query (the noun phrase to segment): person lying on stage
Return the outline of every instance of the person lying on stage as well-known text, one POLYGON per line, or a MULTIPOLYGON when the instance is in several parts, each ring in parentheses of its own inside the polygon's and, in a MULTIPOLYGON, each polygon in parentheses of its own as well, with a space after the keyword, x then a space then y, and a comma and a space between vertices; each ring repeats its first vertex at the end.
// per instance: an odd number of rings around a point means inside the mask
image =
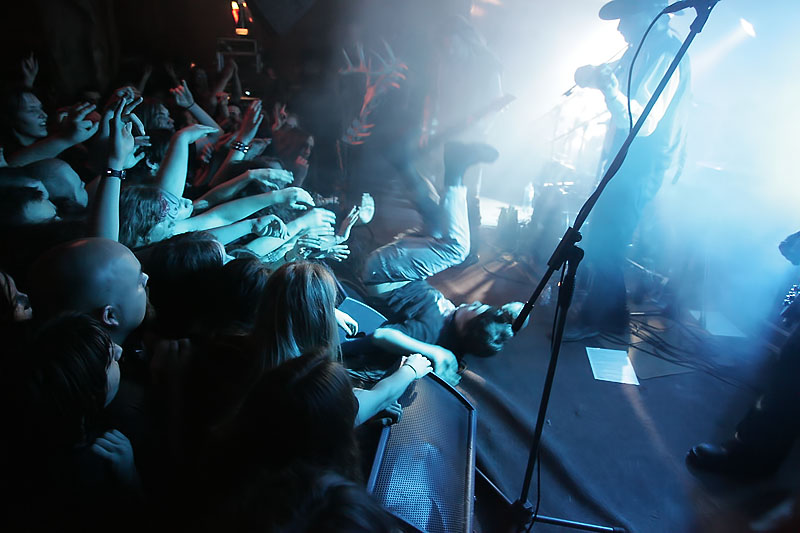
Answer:
POLYGON ((470 251, 470 236, 467 209, 466 189, 462 182, 463 173, 472 165, 497 160, 498 152, 487 144, 448 143, 445 147, 444 195, 438 202, 431 184, 409 168, 404 169, 411 182, 412 198, 423 219, 424 230, 399 234, 392 242, 373 251, 365 261, 362 279, 369 297, 366 301, 386 316, 388 321, 369 336, 342 344, 344 363, 357 376, 368 381, 381 377, 403 354, 420 353, 430 359, 437 374, 452 385, 459 383, 458 356, 468 353, 483 356, 495 355, 513 335, 511 324, 524 306, 519 301, 496 308, 477 302, 457 306, 427 282, 427 278, 463 262, 470 251), (376 346, 382 354, 374 354, 376 346))

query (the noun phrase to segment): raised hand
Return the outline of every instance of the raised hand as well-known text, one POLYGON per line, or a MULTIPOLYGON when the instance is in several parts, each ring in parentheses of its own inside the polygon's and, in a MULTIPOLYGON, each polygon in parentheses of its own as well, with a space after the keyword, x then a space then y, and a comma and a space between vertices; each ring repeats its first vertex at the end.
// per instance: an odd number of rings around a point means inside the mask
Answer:
POLYGON ((123 122, 132 122, 137 129, 138 134, 142 136, 146 135, 145 129, 143 123, 133 111, 137 107, 143 102, 143 98, 140 96, 127 103, 124 107, 122 115, 123 122))
POLYGON ((278 217, 274 215, 269 215, 252 219, 252 232, 260 236, 269 236, 284 239, 287 237, 288 231, 284 222, 278 217))
POLYGON ((123 118, 124 109, 129 102, 124 98, 118 101, 113 113, 110 123, 110 129, 109 138, 110 142, 109 165, 112 169, 119 170, 130 168, 143 158, 143 153, 137 160, 133 155, 135 148, 135 142, 132 133, 132 122, 124 123, 123 118))
POLYGON ((360 211, 360 207, 355 205, 341 223, 336 234, 338 243, 346 242, 349 238, 352 227, 354 226, 359 219, 360 211))
POLYGON ((596 77, 595 74, 596 67, 592 65, 584 65, 575 70, 574 81, 579 87, 586 88, 595 88, 594 86, 596 77))
POLYGON ((310 211, 298 219, 309 234, 318 237, 330 236, 334 235, 333 225, 335 222, 335 214, 325 209, 315 208, 310 211))
POLYGON ((73 144, 79 144, 89 139, 98 131, 99 123, 95 123, 86 118, 88 114, 95 110, 96 105, 87 103, 81 103, 74 106, 68 110, 62 123, 63 129, 60 135, 73 144))
POLYGON ((103 458, 110 463, 111 469, 117 479, 129 487, 138 487, 139 480, 135 465, 133 450, 129 440, 118 430, 115 429, 110 431, 106 432, 102 436, 95 440, 91 447, 92 452, 103 458))
POLYGON ((606 64, 597 66, 589 65, 583 66, 577 69, 574 76, 576 84, 581 87, 600 90, 607 95, 616 92, 619 88, 619 82, 611 67, 606 64))
POLYGON ((262 110, 262 104, 261 100, 254 100, 247 109, 242 120, 242 123, 237 134, 237 140, 245 144, 249 144, 254 138, 264 118, 262 110))
MULTIPOLYGON (((279 195, 280 203, 287 203, 291 208, 301 210, 306 210, 314 206, 314 202, 313 199, 309 193, 300 187, 289 187, 276 192, 275 194, 279 195)), ((334 216, 334 223, 335 221, 335 215, 329 211, 325 211, 334 216)))
POLYGON ((365 91, 361 109, 358 115, 347 129, 342 139, 346 143, 353 145, 363 144, 374 126, 370 121, 370 115, 377 107, 380 101, 380 97, 393 88, 399 88, 401 81, 406 79, 407 66, 397 58, 387 42, 383 41, 385 49, 384 56, 374 51, 370 53, 367 59, 362 43, 356 43, 358 64, 354 64, 345 50, 342 51, 347 65, 338 72, 343 75, 356 74, 365 74, 365 91), (375 58, 379 64, 376 69, 372 59, 375 58))
POLYGON ((612 95, 619 91, 619 82, 612 68, 609 65, 605 64, 600 66, 596 73, 597 79, 597 88, 607 95, 612 95))
POLYGON ((176 104, 180 107, 187 109, 195 104, 194 98, 185 80, 181 80, 181 84, 169 90, 175 100, 176 104))
POLYGON ((117 100, 122 98, 126 98, 131 101, 136 100, 136 92, 135 88, 129 85, 128 85, 117 88, 113 93, 110 100, 107 105, 107 107, 113 107, 117 100))
POLYGON ((361 224, 367 224, 373 220, 375 212, 375 202, 373 197, 368 193, 363 193, 362 196, 359 217, 361 224))
POLYGON ((281 128, 285 123, 288 118, 288 114, 286 110, 286 105, 279 102, 275 102, 273 106, 272 113, 272 121, 270 127, 273 132, 281 128))
MULTIPOLYGON (((143 102, 143 97, 135 97, 133 90, 128 87, 124 87, 117 89, 112 97, 106 105, 100 120, 98 134, 98 139, 103 140, 109 139, 111 122, 116 110, 116 105, 121 102, 125 102, 122 112, 122 119, 124 123, 132 122, 136 127, 138 135, 137 139, 145 139, 149 147, 149 136, 147 138, 143 123, 132 111, 143 102)), ((142 140, 140 145, 145 145, 142 140)))
POLYGON ((32 51, 31 54, 26 58, 22 60, 21 65, 24 85, 29 88, 33 87, 33 85, 38 74, 39 68, 38 61, 32 51))
POLYGON ((134 139, 134 143, 137 148, 140 147, 148 147, 152 146, 149 136, 135 136, 134 139))
POLYGON ((268 187, 276 190, 281 189, 293 181, 292 173, 288 171, 276 169, 259 168, 261 169, 252 169, 248 171, 248 175, 251 180, 261 183, 268 187))
POLYGON ((308 259, 330 259, 339 262, 346 260, 349 257, 350 253, 349 247, 345 244, 337 244, 320 250, 314 251, 308 255, 308 259))
POLYGON ((228 106, 230 99, 230 94, 226 92, 218 92, 215 96, 216 100, 218 113, 224 118, 229 118, 230 112, 228 106))
POLYGON ((220 131, 216 128, 198 124, 187 126, 178 131, 175 135, 179 137, 184 142, 187 144, 191 144, 205 136, 220 131))
POLYGON ((297 246, 301 248, 307 249, 310 253, 312 251, 316 251, 320 249, 323 243, 323 239, 309 234, 304 234, 297 239, 297 246))

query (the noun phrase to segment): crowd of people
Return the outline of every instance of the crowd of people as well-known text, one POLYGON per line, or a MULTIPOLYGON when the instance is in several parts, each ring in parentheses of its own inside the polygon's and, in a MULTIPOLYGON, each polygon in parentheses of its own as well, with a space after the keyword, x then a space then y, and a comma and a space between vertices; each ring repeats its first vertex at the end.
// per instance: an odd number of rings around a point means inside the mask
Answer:
POLYGON ((456 306, 425 281, 427 277, 462 262, 471 252, 464 173, 472 166, 496 160, 498 153, 486 144, 449 143, 444 150, 445 174, 441 197, 407 165, 399 170, 426 224, 417 232, 403 234, 359 262, 350 258, 351 229, 372 221, 376 200, 366 191, 349 191, 336 198, 326 197, 306 181, 315 138, 302 128, 303 119, 281 102, 243 95, 234 62, 210 77, 200 67, 166 69, 169 87, 150 80, 150 72, 103 95, 93 91, 72 106, 51 109, 36 96, 37 60, 32 55, 21 62, 19 83, 6 83, 0 96, 0 268, 4 340, 1 376, 6 431, 2 437, 3 523, 13 530, 167 527, 278 531, 392 531, 389 515, 365 492, 356 431, 371 421, 397 420, 402 411, 398 400, 414 381, 433 371, 453 386, 459 382, 459 357, 466 352, 493 356, 512 335, 511 325, 523 304, 490 307, 479 302, 456 306), (337 308, 347 295, 368 302, 389 318, 370 335, 359 334, 357 321, 337 308), (330 265, 350 276, 347 292, 330 265))

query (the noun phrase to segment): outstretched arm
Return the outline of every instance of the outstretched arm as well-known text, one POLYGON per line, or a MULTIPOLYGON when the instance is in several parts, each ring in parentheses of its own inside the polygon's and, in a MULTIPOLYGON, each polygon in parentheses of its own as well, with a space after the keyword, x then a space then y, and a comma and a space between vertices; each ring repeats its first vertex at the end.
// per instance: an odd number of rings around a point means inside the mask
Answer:
POLYGON ((373 342, 379 348, 388 352, 400 355, 412 353, 419 353, 425 356, 432 362, 435 373, 450 384, 454 386, 460 382, 461 376, 457 373, 458 367, 458 361, 453 352, 443 347, 418 340, 398 330, 392 328, 382 327, 373 331, 373 342))
POLYGON ((67 116, 65 126, 62 131, 57 134, 48 136, 11 154, 5 154, 9 166, 20 167, 40 160, 54 158, 67 149, 90 139, 98 130, 98 123, 93 123, 85 117, 97 107, 92 104, 82 103, 72 107, 67 116))
POLYGON ((313 202, 308 194, 297 188, 290 188, 236 199, 222 204, 200 215, 176 222, 175 233, 206 230, 239 221, 266 207, 281 203, 288 203, 295 207, 306 206, 306 201, 313 202))
POLYGON ((108 169, 105 175, 101 176, 93 202, 90 217, 90 231, 92 236, 106 238, 119 241, 119 204, 122 175, 127 163, 135 148, 131 122, 123 123, 123 114, 125 106, 130 102, 124 98, 117 102, 110 124, 110 151, 108 159, 108 169))
POLYGON ((159 168, 157 181, 160 188, 182 198, 186 182, 188 167, 189 145, 206 135, 218 131, 212 127, 201 125, 192 125, 184 128, 175 133, 170 141, 169 147, 162 163, 159 168))
POLYGON ((267 215, 267 216, 244 220, 231 224, 208 230, 207 231, 213 235, 224 244, 228 244, 241 237, 251 234, 257 234, 259 238, 282 237, 285 233, 285 226, 279 218, 273 215, 267 215))
POLYGON ((355 426, 358 426, 387 408, 399 399, 413 381, 426 375, 432 370, 430 361, 419 354, 413 354, 404 360, 399 369, 389 376, 381 380, 370 390, 354 389, 354 393, 359 405, 355 426))
POLYGON ((221 177, 225 175, 225 171, 232 162, 242 160, 246 153, 250 144, 253 140, 264 117, 262 110, 262 102, 259 100, 254 100, 245 113, 240 127, 234 139, 232 146, 223 162, 210 181, 209 186, 213 187, 221 182, 221 177))
POLYGON ((194 201, 194 212, 200 212, 214 206, 230 200, 240 192, 243 188, 252 183, 263 183, 267 188, 276 190, 280 188, 275 182, 280 177, 285 174, 291 174, 283 170, 267 169, 251 169, 238 176, 215 187, 194 201))
POLYGON ((181 84, 169 90, 174 98, 177 105, 190 113, 198 123, 215 129, 219 132, 208 136, 214 140, 223 129, 214 120, 201 106, 197 104, 185 80, 181 80, 181 84))
POLYGON ((228 83, 233 75, 235 70, 237 70, 237 66, 234 60, 226 56, 224 68, 215 85, 211 88, 210 93, 212 99, 216 98, 216 94, 224 91, 228 83))
POLYGON ((21 64, 23 81, 24 86, 32 89, 39 70, 39 66, 38 61, 32 51, 29 56, 22 60, 21 64))

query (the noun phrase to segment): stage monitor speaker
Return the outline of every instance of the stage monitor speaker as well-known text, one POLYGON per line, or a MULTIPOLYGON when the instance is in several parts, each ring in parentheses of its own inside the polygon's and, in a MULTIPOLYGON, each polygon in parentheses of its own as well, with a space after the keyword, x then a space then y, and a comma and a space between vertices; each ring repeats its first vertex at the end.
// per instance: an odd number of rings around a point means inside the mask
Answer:
POLYGON ((475 474, 475 440, 476 414, 473 406, 457 391, 433 373, 412 384, 400 400, 404 412, 399 422, 383 430, 367 487, 383 506, 403 524, 403 530, 430 533, 472 533, 475 474))

